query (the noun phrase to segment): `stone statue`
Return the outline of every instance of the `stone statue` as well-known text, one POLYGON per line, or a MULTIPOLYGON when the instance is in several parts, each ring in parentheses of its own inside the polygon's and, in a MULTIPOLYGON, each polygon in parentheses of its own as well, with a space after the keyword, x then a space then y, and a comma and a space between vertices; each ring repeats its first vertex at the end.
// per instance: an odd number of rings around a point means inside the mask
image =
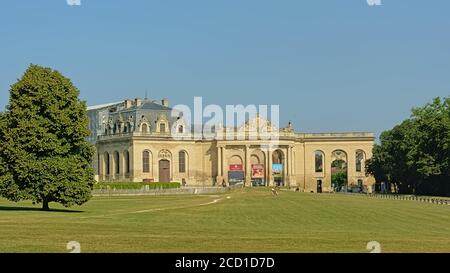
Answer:
POLYGON ((128 118, 129 132, 134 132, 134 123, 133 116, 131 116, 128 118))
POLYGON ((109 134, 112 134, 112 132, 114 125, 113 120, 114 119, 110 118, 107 125, 108 130, 109 134))
POLYGON ((118 122, 117 120, 118 128, 118 132, 121 133, 124 131, 124 121, 122 115, 119 115, 118 122))

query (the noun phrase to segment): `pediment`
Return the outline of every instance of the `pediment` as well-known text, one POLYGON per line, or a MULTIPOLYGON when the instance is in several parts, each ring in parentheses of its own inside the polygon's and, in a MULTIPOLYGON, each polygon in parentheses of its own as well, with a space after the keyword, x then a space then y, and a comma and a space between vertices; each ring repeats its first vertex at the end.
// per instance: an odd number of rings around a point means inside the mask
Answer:
POLYGON ((264 118, 259 115, 256 116, 248 120, 245 124, 240 127, 239 126, 239 131, 254 132, 272 132, 277 130, 278 129, 273 126, 272 126, 271 122, 264 118))

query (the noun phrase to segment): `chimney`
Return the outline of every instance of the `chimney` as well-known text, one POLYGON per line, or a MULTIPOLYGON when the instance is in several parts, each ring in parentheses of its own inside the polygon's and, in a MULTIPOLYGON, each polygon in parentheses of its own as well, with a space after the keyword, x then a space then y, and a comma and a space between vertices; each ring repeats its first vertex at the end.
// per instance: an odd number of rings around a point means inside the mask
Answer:
POLYGON ((128 109, 126 108, 131 108, 132 106, 132 100, 126 99, 124 103, 125 108, 128 109))
POLYGON ((166 107, 169 107, 169 100, 167 98, 163 98, 165 99, 162 99, 162 105, 166 107))
POLYGON ((142 102, 143 101, 139 98, 136 98, 135 101, 135 106, 137 107, 141 106, 142 102))

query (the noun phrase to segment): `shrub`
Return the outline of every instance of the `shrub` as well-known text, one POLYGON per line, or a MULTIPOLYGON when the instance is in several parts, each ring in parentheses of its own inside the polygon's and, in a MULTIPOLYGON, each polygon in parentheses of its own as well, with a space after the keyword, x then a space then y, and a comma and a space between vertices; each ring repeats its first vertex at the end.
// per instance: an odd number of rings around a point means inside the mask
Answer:
POLYGON ((145 187, 145 186, 149 186, 149 189, 168 189, 179 188, 181 187, 181 183, 177 182, 99 182, 95 184, 94 189, 128 189, 141 189, 145 187))

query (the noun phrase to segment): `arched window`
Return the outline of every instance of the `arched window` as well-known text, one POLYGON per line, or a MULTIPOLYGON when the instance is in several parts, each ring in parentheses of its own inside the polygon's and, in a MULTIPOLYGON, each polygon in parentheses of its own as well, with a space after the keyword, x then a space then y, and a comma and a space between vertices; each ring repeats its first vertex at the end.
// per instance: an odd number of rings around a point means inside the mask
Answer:
POLYGON ((105 171, 106 175, 110 175, 110 160, 109 153, 107 152, 105 152, 104 157, 105 167, 105 171))
POLYGON ((284 162, 283 153, 279 150, 277 150, 273 152, 272 157, 272 162, 275 164, 284 164, 284 162))
POLYGON ((115 170, 115 174, 120 174, 120 157, 118 152, 116 151, 114 154, 114 160, 115 170))
POLYGON ((284 176, 286 175, 285 170, 286 172, 285 165, 285 158, 283 153, 281 150, 277 150, 273 152, 272 157, 272 164, 273 162, 272 169, 272 173, 274 180, 275 185, 280 186, 284 186, 285 180, 284 176))
POLYGON ((184 128, 183 125, 180 125, 178 128, 178 133, 183 133, 184 132, 184 128))
POLYGON ((179 172, 181 173, 185 173, 186 171, 186 152, 184 151, 180 151, 179 154, 179 172))
POLYGON ((319 151, 316 151, 315 154, 315 171, 316 173, 320 173, 323 172, 324 160, 324 156, 323 152, 319 151))
POLYGON ((125 159, 125 171, 127 174, 130 173, 130 160, 129 151, 125 151, 124 155, 125 159))
POLYGON ((143 173, 149 173, 150 171, 150 152, 148 151, 144 151, 143 154, 143 161, 142 159, 143 165, 143 173))
POLYGON ((364 152, 360 150, 359 150, 357 151, 356 152, 356 172, 362 172, 363 166, 362 166, 364 158, 364 152))
POLYGON ((147 124, 142 124, 141 129, 142 133, 148 133, 148 128, 147 124))

